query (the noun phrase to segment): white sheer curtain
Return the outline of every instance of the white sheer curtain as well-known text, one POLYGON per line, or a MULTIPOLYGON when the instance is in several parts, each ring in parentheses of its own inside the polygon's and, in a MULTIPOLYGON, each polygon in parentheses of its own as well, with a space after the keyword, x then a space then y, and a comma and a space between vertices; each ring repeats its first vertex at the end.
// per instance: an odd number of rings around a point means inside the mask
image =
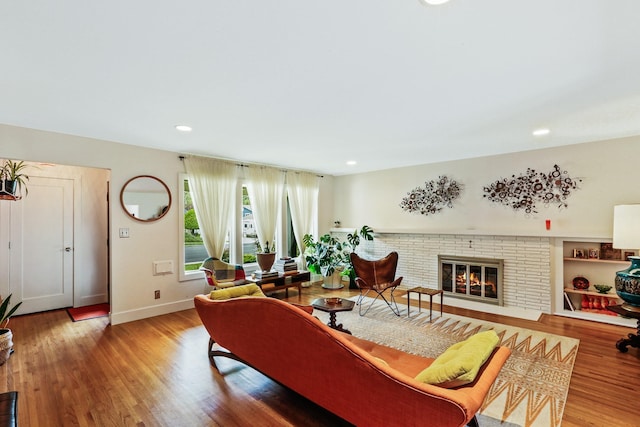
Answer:
POLYGON ((236 194, 237 174, 237 164, 210 158, 190 156, 184 159, 188 177, 190 190, 194 204, 194 208, 206 250, 210 256, 221 259, 224 251, 224 247, 233 213, 236 194))
MULTIPOLYGON (((302 237, 306 234, 313 234, 314 220, 318 202, 319 186, 318 176, 311 173, 297 172, 289 171, 287 174, 287 189, 293 229, 296 240, 300 253, 303 254, 305 249, 302 237)), ((306 268, 306 260, 301 255, 302 268, 306 268)))
POLYGON ((264 252, 267 247, 273 248, 278 218, 280 211, 284 189, 285 173, 281 170, 269 167, 253 165, 245 169, 245 174, 248 193, 253 213, 256 230, 261 247, 264 252))

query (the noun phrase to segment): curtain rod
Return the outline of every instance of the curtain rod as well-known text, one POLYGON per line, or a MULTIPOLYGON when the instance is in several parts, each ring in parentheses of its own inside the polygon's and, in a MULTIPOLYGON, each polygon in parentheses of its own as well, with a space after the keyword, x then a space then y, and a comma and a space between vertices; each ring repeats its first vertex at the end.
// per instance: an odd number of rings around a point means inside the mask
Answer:
MULTIPOLYGON (((291 170, 281 169, 284 173, 291 172, 298 173, 303 172, 307 172, 305 171, 301 171, 291 170)), ((247 164, 240 163, 236 163, 236 166, 243 167, 251 167, 251 165, 247 164)), ((185 157, 184 155, 180 155, 178 156, 180 161, 184 161, 185 157)), ((316 176, 320 178, 324 178, 324 175, 322 175, 316 174, 316 176)), ((265 166, 269 167, 271 166, 265 165, 257 165, 260 166, 265 166)))

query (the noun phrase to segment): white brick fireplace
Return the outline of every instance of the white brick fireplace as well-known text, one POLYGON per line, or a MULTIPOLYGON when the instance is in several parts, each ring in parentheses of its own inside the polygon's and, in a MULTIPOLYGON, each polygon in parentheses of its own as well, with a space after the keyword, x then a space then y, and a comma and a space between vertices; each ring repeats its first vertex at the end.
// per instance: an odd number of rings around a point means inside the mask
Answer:
MULTIPOLYGON (((507 315, 510 308, 516 311, 529 310, 535 312, 551 313, 552 290, 551 281, 552 240, 546 237, 449 234, 403 233, 389 233, 376 231, 375 240, 371 242, 365 242, 358 251, 369 257, 379 258, 394 250, 400 254, 397 275, 404 277, 401 287, 405 289, 416 286, 438 288, 438 256, 443 254, 477 258, 491 258, 503 260, 503 309, 507 315)), ((491 304, 475 302, 470 308, 481 311, 494 312, 499 308, 491 304)), ((460 301, 449 298, 444 304, 466 307, 460 301)))

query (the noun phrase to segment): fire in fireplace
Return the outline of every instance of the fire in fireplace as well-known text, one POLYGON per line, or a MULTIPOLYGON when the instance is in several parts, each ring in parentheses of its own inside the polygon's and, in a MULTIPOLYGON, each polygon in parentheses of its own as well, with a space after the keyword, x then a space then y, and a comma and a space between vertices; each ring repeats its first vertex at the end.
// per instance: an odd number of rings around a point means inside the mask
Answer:
POLYGON ((439 255, 439 288, 451 296, 490 303, 499 305, 503 305, 502 286, 503 260, 497 259, 462 257, 457 256, 439 255))

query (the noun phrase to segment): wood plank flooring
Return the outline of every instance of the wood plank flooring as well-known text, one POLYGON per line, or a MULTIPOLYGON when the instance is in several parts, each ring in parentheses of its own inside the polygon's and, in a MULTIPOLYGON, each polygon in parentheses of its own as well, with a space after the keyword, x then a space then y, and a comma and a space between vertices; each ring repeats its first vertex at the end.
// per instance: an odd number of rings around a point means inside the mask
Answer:
MULTIPOLYGON (((344 426, 348 424, 332 414, 238 362, 220 358, 221 374, 210 366, 206 353, 208 337, 195 311, 190 310, 114 326, 109 325, 106 317, 73 323, 64 309, 12 318, 10 326, 14 334, 15 352, 0 369, 0 391, 19 390, 19 421, 21 426, 290 426, 344 426)), ((626 355, 615 350, 615 342, 634 329, 547 315, 535 322, 453 308, 444 305, 447 312, 581 339, 562 426, 640 426, 640 350, 631 347, 626 355)), ((329 291, 316 285, 303 289, 301 297, 292 289, 288 300, 305 303, 319 296, 348 296, 358 294, 351 290, 329 291)), ((349 399, 336 390, 336 399, 349 399)), ((275 296, 284 298, 284 291, 275 296)))

